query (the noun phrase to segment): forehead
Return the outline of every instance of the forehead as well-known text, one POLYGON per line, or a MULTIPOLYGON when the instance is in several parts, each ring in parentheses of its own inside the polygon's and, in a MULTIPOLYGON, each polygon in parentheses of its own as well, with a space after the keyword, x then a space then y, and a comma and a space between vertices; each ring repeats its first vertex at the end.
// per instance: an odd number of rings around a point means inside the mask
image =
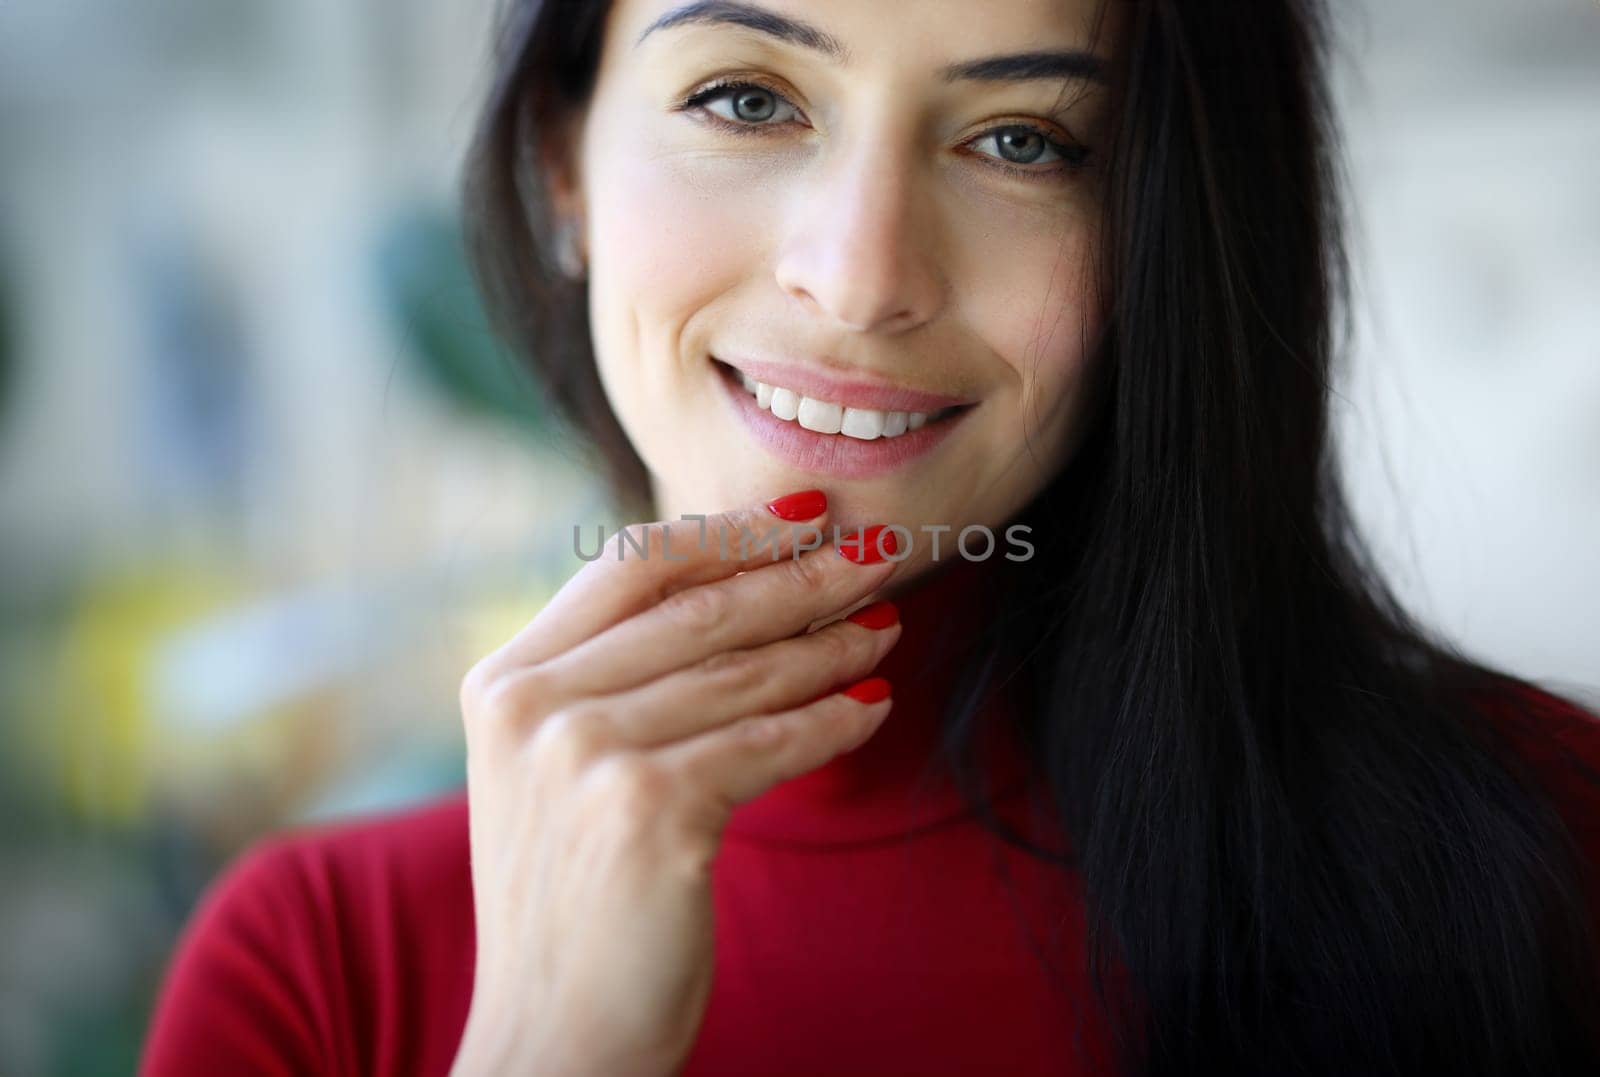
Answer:
POLYGON ((987 55, 1067 48, 1085 49, 1097 43, 1097 23, 1104 0, 616 0, 608 23, 619 39, 611 45, 630 51, 647 43, 656 46, 719 35, 777 46, 847 70, 885 64, 926 65, 944 75, 963 60, 987 55))

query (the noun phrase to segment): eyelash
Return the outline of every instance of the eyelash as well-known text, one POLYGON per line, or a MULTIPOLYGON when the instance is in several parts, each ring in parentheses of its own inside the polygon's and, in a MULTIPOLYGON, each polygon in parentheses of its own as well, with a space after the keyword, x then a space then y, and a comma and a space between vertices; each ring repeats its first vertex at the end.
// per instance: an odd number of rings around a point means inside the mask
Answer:
MULTIPOLYGON (((1061 143, 1045 129, 1028 123, 1012 123, 992 128, 971 140, 967 144, 995 136, 1004 131, 1023 131, 1039 135, 1050 149, 1055 150, 1062 158, 1053 169, 1037 169, 1015 164, 988 154, 980 154, 989 164, 1002 172, 1029 180, 1043 182, 1058 180, 1083 168, 1089 155, 1088 148, 1061 143)), ((721 129, 738 135, 765 136, 764 128, 780 126, 768 123, 743 123, 703 110, 705 104, 736 90, 755 89, 771 95, 783 105, 798 110, 787 97, 771 86, 748 78, 730 78, 714 82, 694 91, 677 106, 677 110, 687 112, 698 111, 721 129)))

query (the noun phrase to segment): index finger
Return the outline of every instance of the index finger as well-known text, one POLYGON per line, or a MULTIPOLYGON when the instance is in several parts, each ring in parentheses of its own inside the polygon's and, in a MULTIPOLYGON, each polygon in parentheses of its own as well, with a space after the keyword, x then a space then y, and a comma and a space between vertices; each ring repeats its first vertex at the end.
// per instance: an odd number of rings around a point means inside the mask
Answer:
POLYGON ((497 665, 522 665, 540 663, 655 605, 679 590, 731 576, 822 545, 821 525, 827 514, 826 496, 818 489, 783 496, 761 505, 675 521, 631 525, 614 535, 595 558, 584 565, 527 625, 498 650, 491 660, 497 665))

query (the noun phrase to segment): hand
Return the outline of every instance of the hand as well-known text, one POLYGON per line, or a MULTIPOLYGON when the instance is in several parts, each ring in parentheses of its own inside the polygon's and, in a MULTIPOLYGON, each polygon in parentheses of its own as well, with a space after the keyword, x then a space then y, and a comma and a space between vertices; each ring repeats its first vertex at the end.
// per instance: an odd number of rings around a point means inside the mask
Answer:
MULTIPOLYGON (((843 612, 886 583, 895 562, 858 564, 840 553, 875 543, 819 543, 826 518, 824 502, 808 528, 760 508, 689 521, 628 528, 571 579, 520 633, 475 665, 462 681, 477 949, 473 999, 453 1073, 631 1076, 674 1073, 689 1055, 703 1019, 713 970, 711 867, 732 808, 865 742, 889 714, 891 699, 863 702, 838 690, 867 675, 900 637, 898 621, 878 630, 842 619, 808 633, 807 627, 843 612), (758 538, 778 529, 777 560, 771 546, 741 550, 740 526, 758 538)), ((869 700, 888 686, 879 680, 857 694, 869 700)))

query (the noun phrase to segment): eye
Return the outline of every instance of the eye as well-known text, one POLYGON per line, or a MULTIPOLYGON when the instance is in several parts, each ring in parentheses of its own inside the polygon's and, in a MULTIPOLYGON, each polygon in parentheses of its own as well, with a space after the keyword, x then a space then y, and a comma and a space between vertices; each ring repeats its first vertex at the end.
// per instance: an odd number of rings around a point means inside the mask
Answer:
POLYGON ((1042 164, 1062 164, 1069 168, 1083 164, 1089 154, 1084 147, 1065 144, 1053 138, 1042 129, 1028 125, 1016 124, 996 128, 969 142, 968 146, 979 146, 992 142, 996 153, 984 153, 1016 171, 1038 174, 1059 171, 1055 169, 1022 167, 1042 164))
POLYGON ((778 126, 783 122, 801 118, 798 110, 785 97, 774 90, 753 82, 743 81, 729 81, 711 85, 695 92, 680 106, 686 110, 702 109, 726 126, 746 128, 778 126))

